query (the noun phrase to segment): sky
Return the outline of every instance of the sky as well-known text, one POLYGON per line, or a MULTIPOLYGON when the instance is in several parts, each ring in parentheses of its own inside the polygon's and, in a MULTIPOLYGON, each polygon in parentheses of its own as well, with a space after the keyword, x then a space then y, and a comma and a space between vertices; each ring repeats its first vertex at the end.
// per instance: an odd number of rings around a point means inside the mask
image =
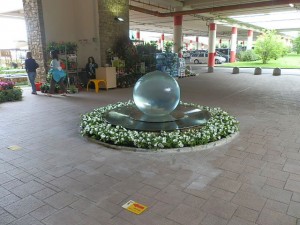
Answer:
POLYGON ((26 42, 27 41, 27 37, 25 21, 20 19, 12 19, 1 17, 0 18, 0 27, 1 31, 0 40, 0 49, 21 48, 22 43, 26 42))
MULTIPOLYGON (((17 48, 21 47, 22 44, 27 40, 26 27, 24 19, 17 19, 8 18, 1 16, 0 19, 0 27, 1 31, 0 40, 0 49, 17 48)), ((23 8, 23 5, 22 0, 0 0, 0 13, 12 11, 15 11, 23 8)))
MULTIPOLYGON (((279 12, 260 14, 245 15, 235 16, 231 16, 231 18, 247 23, 268 29, 287 29, 291 28, 298 29, 300 28, 300 14, 299 10, 291 10, 293 11, 279 12)), ((291 31, 289 32, 284 32, 285 34, 293 37, 297 37, 298 35, 298 31, 291 31)))

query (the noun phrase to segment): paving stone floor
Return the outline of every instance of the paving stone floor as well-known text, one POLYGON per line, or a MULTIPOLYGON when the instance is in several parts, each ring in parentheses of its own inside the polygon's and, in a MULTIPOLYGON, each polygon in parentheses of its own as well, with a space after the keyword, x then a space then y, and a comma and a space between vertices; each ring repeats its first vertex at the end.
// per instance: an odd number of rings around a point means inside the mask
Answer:
POLYGON ((65 97, 61 96, 48 97, 41 94, 36 96, 30 94, 30 88, 24 89, 24 100, 19 102, 0 104, 0 225, 7 225, 180 225, 296 225, 300 216, 300 77, 299 70, 288 71, 286 75, 275 77, 267 72, 260 76, 255 76, 248 72, 233 75, 229 69, 217 68, 213 74, 202 72, 199 76, 179 79, 182 100, 210 106, 219 106, 238 118, 240 122, 240 133, 231 143, 203 151, 186 153, 136 153, 113 150, 91 142, 80 136, 79 131, 80 114, 90 111, 94 108, 132 98, 132 88, 101 91, 97 94, 93 92, 82 92, 65 97), (124 210, 121 206, 129 200, 133 200, 148 206, 148 210, 139 216, 124 210), (14 151, 7 149, 12 145, 21 145, 22 149, 14 151))

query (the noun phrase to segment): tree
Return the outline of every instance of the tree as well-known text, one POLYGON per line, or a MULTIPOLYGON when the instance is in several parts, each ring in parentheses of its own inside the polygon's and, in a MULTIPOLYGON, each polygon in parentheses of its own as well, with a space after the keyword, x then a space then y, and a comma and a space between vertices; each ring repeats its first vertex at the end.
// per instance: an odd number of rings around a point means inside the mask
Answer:
POLYGON ((255 44, 255 49, 254 49, 256 54, 259 55, 263 62, 263 64, 265 64, 271 59, 276 59, 284 55, 285 47, 279 35, 277 35, 276 31, 272 30, 268 30, 263 33, 263 34, 259 36, 255 44))
POLYGON ((300 36, 298 36, 293 42, 293 48, 295 52, 296 50, 297 54, 300 54, 300 36))
POLYGON ((168 41, 164 43, 164 49, 166 53, 171 53, 172 52, 172 48, 174 45, 174 43, 170 41, 168 41))
MULTIPOLYGON (((127 73, 131 73, 135 71, 137 67, 137 66, 140 62, 140 61, 136 48, 133 44, 133 43, 128 36, 124 35, 126 36, 122 36, 117 39, 113 46, 112 51, 114 54, 114 56, 117 56, 120 60, 124 60, 125 62, 125 72, 127 73)), ((108 51, 105 52, 108 53, 108 51)))
POLYGON ((145 72, 149 72, 155 70, 156 66, 156 53, 158 52, 157 49, 157 45, 155 41, 150 41, 150 43, 146 43, 143 45, 137 45, 136 47, 140 60, 140 61, 145 63, 145 72))

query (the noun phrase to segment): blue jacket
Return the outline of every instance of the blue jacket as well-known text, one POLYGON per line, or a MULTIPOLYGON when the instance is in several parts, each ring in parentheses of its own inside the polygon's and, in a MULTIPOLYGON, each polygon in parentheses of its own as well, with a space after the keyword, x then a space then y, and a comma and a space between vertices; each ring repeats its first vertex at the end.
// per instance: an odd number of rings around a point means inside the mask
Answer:
POLYGON ((30 58, 29 58, 25 60, 25 66, 26 72, 36 72, 36 70, 39 66, 34 59, 30 58))

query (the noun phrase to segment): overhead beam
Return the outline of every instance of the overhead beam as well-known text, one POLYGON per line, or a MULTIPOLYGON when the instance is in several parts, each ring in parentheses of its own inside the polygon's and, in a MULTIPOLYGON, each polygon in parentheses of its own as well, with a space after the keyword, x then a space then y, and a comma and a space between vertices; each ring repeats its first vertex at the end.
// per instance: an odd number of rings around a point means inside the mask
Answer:
POLYGON ((233 10, 244 9, 253 8, 270 7, 278 5, 281 5, 293 3, 300 3, 300 0, 274 0, 270 1, 250 3, 249 3, 234 5, 225 6, 211 7, 207 8, 190 10, 173 12, 163 13, 142 8, 130 5, 129 8, 131 10, 137 11, 139 12, 148 14, 160 17, 172 17, 178 15, 189 15, 203 13, 209 13, 226 11, 233 10))
POLYGON ((183 7, 183 3, 179 1, 175 0, 153 0, 150 2, 155 2, 155 3, 167 6, 171 6, 172 8, 179 7, 183 7))
MULTIPOLYGON (((193 5, 199 3, 199 1, 191 0, 185 0, 184 3, 184 7, 193 5)), ((201 2, 200 1, 200 3, 201 3, 201 2)))

